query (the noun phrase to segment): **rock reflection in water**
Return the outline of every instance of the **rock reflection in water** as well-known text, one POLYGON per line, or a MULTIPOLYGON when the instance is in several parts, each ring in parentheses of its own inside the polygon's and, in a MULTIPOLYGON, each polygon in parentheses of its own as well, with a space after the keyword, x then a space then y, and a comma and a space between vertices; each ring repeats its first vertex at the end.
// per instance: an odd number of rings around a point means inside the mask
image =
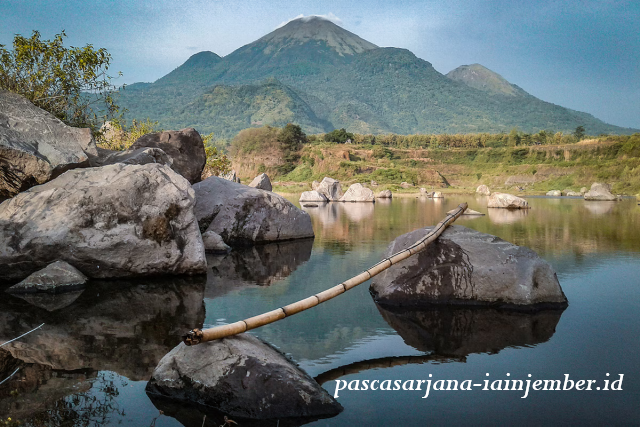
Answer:
POLYGON ((585 201, 584 206, 587 211, 591 214, 597 216, 607 214, 612 212, 615 206, 616 202, 612 201, 585 201))
POLYGON ((301 208, 310 215, 313 221, 314 222, 318 221, 324 226, 328 226, 334 224, 337 220, 339 215, 338 211, 339 207, 342 203, 321 203, 323 204, 318 204, 318 206, 314 208, 301 208))
POLYGON ((487 209, 489 219, 492 223, 497 224, 511 224, 522 220, 526 218, 529 212, 529 209, 515 209, 493 208, 487 209))
POLYGON ((208 271, 205 298, 214 298, 224 295, 232 291, 252 286, 269 286, 273 283, 287 277, 299 266, 310 259, 314 239, 299 239, 295 240, 256 246, 242 250, 235 250, 225 255, 207 255, 208 271))
MULTIPOLYGON (((216 427, 230 425, 225 423, 225 414, 205 405, 193 404, 167 399, 161 396, 152 394, 147 395, 155 407, 165 415, 175 419, 184 426, 193 426, 216 427)), ((233 420, 237 424, 230 424, 245 427, 298 427, 318 420, 318 418, 301 418, 269 420, 258 420, 246 419, 234 416, 229 418, 233 420)))
POLYGON ((424 352, 447 357, 463 357, 473 353, 497 353, 507 347, 533 346, 548 341, 553 335, 562 314, 562 310, 546 310, 534 313, 500 310, 485 308, 462 308, 442 307, 425 310, 391 310, 378 306, 379 311, 386 322, 402 337, 406 344, 424 352))
POLYGON ((367 219, 373 216, 374 212, 374 203, 368 202, 343 202, 345 203, 340 203, 338 209, 348 217, 351 221, 355 222, 359 222, 367 219))

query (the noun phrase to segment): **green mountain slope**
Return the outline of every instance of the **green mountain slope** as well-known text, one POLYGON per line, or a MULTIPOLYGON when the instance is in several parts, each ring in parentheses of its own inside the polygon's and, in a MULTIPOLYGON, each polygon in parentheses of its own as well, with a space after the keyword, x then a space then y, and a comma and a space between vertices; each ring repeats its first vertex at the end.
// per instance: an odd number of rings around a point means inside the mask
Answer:
POLYGON ((480 65, 460 67, 446 76, 436 71, 430 64, 404 49, 378 47, 328 21, 318 18, 302 18, 292 22, 222 58, 211 52, 201 52, 167 75, 152 84, 134 84, 121 91, 120 103, 129 110, 127 118, 157 119, 164 128, 194 126, 203 132, 215 132, 219 135, 232 135, 242 127, 262 124, 281 125, 291 121, 300 125, 309 133, 344 127, 349 131, 363 133, 459 133, 508 131, 515 127, 526 132, 534 132, 542 129, 569 132, 582 125, 588 134, 617 133, 633 133, 634 130, 609 125, 591 116, 539 100, 480 65))

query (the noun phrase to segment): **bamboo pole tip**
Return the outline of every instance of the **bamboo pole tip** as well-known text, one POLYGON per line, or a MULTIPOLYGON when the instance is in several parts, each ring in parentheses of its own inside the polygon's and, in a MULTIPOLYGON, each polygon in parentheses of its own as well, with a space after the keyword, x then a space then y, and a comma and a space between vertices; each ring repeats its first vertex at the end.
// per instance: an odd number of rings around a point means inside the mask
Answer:
POLYGON ((196 345, 200 343, 202 341, 203 337, 203 333, 201 329, 196 328, 183 335, 182 337, 183 341, 187 346, 196 345))

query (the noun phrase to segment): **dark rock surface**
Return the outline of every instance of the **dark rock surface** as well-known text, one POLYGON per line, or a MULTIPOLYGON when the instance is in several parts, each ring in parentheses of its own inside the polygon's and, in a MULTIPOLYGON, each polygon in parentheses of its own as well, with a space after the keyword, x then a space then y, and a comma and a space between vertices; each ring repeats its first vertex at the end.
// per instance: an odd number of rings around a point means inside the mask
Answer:
MULTIPOLYGON (((436 304, 487 305, 516 308, 527 310, 548 307, 566 307, 567 301, 552 267, 532 250, 514 245, 497 237, 472 230, 462 226, 453 225, 447 228, 438 239, 421 252, 391 267, 373 279, 370 290, 376 301, 384 305, 401 306, 428 306, 436 304)), ((429 227, 408 233, 399 237, 390 244, 385 254, 387 256, 406 248, 425 236, 433 227, 429 227)))
POLYGON ((249 187, 217 177, 211 177, 194 185, 196 204, 194 210, 201 232, 214 231, 222 237, 225 243, 233 247, 286 240, 313 237, 314 235, 309 215, 281 196, 274 193, 249 187))
POLYGON ((420 351, 441 356, 462 357, 475 353, 496 353, 508 347, 521 346, 531 346, 548 341, 553 336, 563 311, 559 310, 544 310, 532 313, 481 307, 436 307, 421 310, 384 307, 378 306, 378 309, 385 320, 403 339, 409 345, 420 351))
POLYGON ((234 336, 189 347, 181 343, 161 360, 147 386, 147 392, 179 400, 207 405, 230 415, 254 419, 269 419, 299 417, 314 417, 333 416, 342 411, 342 407, 320 386, 281 353, 253 336, 245 334, 234 336))
POLYGON ((35 185, 42 184, 70 169, 89 165, 89 156, 97 154, 95 142, 89 129, 74 128, 66 125, 51 114, 35 106, 24 97, 4 90, 0 90, 0 200, 11 197, 35 185))
POLYGON ((99 167, 118 163, 136 165, 141 165, 149 163, 156 163, 166 165, 171 167, 173 163, 172 158, 165 153, 161 148, 150 148, 144 147, 135 150, 117 151, 109 150, 98 148, 98 156, 90 158, 90 163, 92 167, 99 167))
POLYGON ((52 181, 32 188, 0 204, 0 280, 19 281, 57 260, 65 260, 90 278, 125 277, 166 274, 197 274, 206 272, 206 261, 203 243, 193 211, 195 195, 188 181, 166 166, 154 164, 140 165, 117 164, 103 167, 71 170, 52 181))
POLYGON ((203 142, 199 133, 194 128, 187 128, 177 131, 170 131, 158 132, 144 135, 136 140, 130 150, 135 150, 148 147, 153 148, 159 148, 169 155, 173 161, 171 168, 184 177, 192 184, 200 181, 201 177, 206 161, 206 155, 203 142))

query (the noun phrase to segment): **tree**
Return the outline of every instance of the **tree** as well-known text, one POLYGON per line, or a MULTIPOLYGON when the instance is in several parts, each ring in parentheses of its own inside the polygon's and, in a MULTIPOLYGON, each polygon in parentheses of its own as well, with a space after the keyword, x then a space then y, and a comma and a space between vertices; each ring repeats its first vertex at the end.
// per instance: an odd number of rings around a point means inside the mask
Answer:
POLYGON ((353 140, 354 136, 352 133, 348 133, 345 128, 340 128, 342 129, 337 129, 325 134, 324 139, 327 142, 344 143, 349 139, 353 140))
POLYGON ((579 126, 577 126, 573 134, 578 141, 582 140, 584 138, 585 134, 585 128, 581 125, 579 126))
POLYGON ((278 168, 279 173, 285 174, 295 169, 297 161, 300 159, 299 151, 302 147, 302 144, 308 142, 306 134, 302 130, 300 126, 290 123, 289 122, 278 134, 278 139, 282 153, 284 164, 278 168))
POLYGON ((111 84, 112 77, 107 74, 111 58, 110 54, 103 48, 95 50, 92 45, 65 48, 63 44, 64 30, 51 40, 41 40, 39 31, 34 31, 30 39, 16 34, 13 43, 13 51, 8 51, 4 45, 0 45, 0 88, 17 93, 25 97, 37 106, 51 113, 69 125, 79 127, 90 127, 94 133, 98 132, 101 124, 118 114, 119 109, 111 95, 116 87, 111 84))

